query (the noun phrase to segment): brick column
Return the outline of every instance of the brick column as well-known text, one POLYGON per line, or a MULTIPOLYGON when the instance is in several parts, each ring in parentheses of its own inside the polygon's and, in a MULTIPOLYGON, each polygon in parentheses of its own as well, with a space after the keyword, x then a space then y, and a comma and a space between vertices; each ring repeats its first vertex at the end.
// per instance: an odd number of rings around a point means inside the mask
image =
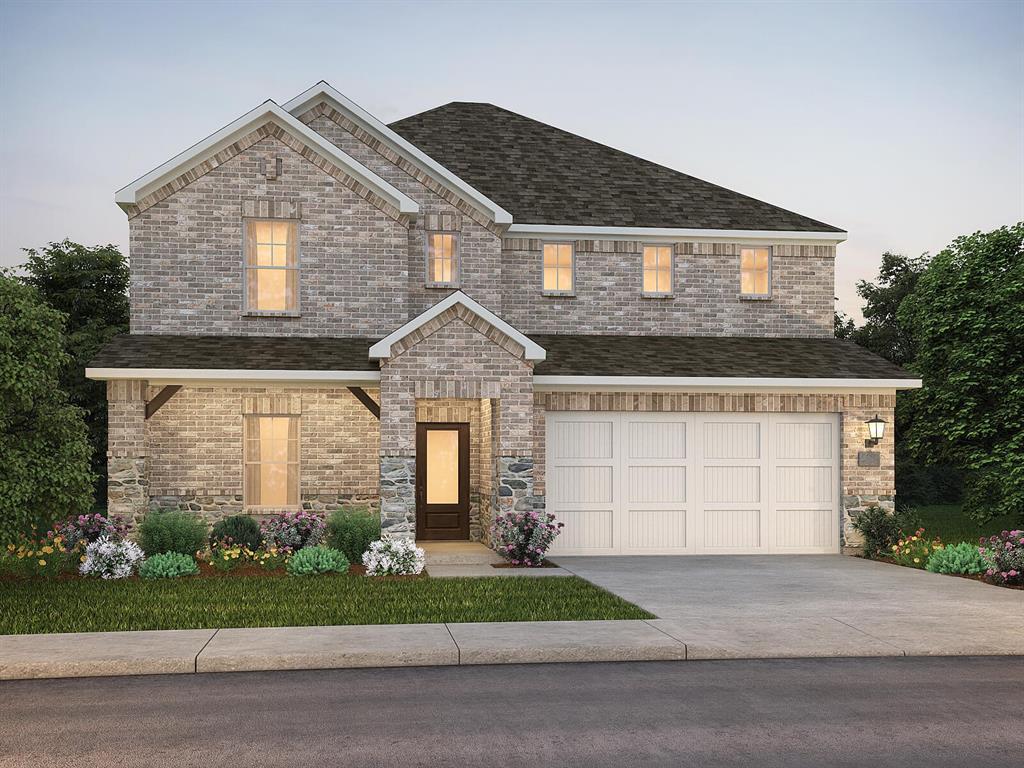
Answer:
POLYGON ((859 549, 863 542, 861 534, 853 527, 853 523, 862 512, 875 505, 892 513, 895 508, 895 473, 894 450, 895 441, 894 408, 894 395, 850 395, 841 414, 842 446, 841 468, 842 504, 841 546, 845 552, 859 549), (865 422, 877 414, 887 422, 884 438, 875 446, 865 446, 868 434, 865 422))
POLYGON ((148 482, 146 468, 148 454, 145 433, 145 411, 147 384, 146 380, 121 380, 107 382, 108 412, 108 515, 138 524, 148 508, 148 482))

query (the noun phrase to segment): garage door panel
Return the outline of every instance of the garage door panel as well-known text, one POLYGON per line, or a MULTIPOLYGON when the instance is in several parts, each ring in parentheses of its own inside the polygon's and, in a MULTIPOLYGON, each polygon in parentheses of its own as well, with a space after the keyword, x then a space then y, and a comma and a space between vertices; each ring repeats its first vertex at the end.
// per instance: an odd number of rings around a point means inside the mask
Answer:
POLYGON ((758 459, 761 455, 760 443, 761 425, 756 422, 724 422, 708 421, 704 426, 703 459, 758 459))
POLYGON ((829 504, 833 497, 833 468, 829 466, 781 466, 776 468, 776 501, 782 503, 829 504))
POLYGON ((687 547, 686 513, 684 509, 667 509, 645 510, 629 509, 626 514, 624 536, 626 548, 636 551, 652 551, 681 550, 687 547))
POLYGON ((775 458, 780 459, 815 459, 830 460, 832 456, 834 437, 831 423, 795 423, 781 422, 774 426, 775 448, 775 458))
POLYGON ((554 439, 550 441, 555 452, 552 457, 558 459, 576 459, 613 458, 613 422, 606 420, 600 421, 556 421, 551 432, 554 439))
POLYGON ((839 422, 837 414, 549 412, 547 453, 548 505, 565 525, 553 548, 552 554, 711 554, 836 552, 839 539, 839 422))
POLYGON ((628 501, 636 503, 686 503, 686 466, 650 466, 634 465, 627 468, 628 501))
POLYGON ((555 511, 556 518, 564 524, 561 534, 556 538, 552 553, 556 555, 558 551, 570 550, 582 553, 591 550, 608 550, 614 548, 614 521, 612 509, 561 509, 555 511))
POLYGON ((761 471, 759 466, 704 466, 704 501, 710 503, 758 503, 761 498, 761 471))
POLYGON ((632 459, 682 459, 686 457, 686 422, 646 421, 631 421, 629 425, 629 446, 628 457, 632 459))
POLYGON ((760 511, 756 509, 705 510, 705 546, 714 549, 752 549, 761 547, 760 511))
POLYGON ((554 474, 554 482, 557 489, 557 502, 565 504, 594 504, 611 505, 613 501, 613 467, 609 465, 574 465, 556 467, 554 474))
POLYGON ((775 545, 777 549, 819 551, 830 547, 837 520, 832 509, 777 509, 775 516, 775 545))

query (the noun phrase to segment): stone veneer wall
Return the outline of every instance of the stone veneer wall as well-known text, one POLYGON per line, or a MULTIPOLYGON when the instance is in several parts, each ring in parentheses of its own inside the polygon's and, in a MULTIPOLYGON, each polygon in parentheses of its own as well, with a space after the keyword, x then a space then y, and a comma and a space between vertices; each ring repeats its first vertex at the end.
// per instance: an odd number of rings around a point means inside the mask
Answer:
POLYGON ((276 413, 300 416, 300 496, 303 509, 327 512, 340 507, 363 506, 377 509, 379 488, 379 421, 345 388, 221 387, 182 387, 150 420, 144 420, 144 399, 150 399, 162 388, 135 381, 109 383, 108 392, 111 426, 111 487, 108 504, 113 513, 138 519, 148 508, 193 510, 212 522, 226 515, 246 512, 243 497, 243 415, 247 413, 276 413), (131 478, 126 473, 137 466, 131 478))
POLYGON ((642 297, 642 241, 575 240, 576 282, 574 297, 542 295, 542 240, 530 238, 505 238, 502 247, 502 318, 524 333, 709 335, 771 337, 831 337, 833 333, 835 246, 774 243, 772 262, 772 296, 765 300, 740 297, 740 243, 675 243, 673 264, 674 294, 669 297, 642 297))
POLYGON ((533 456, 536 463, 533 473, 534 492, 541 506, 545 491, 545 415, 547 411, 708 412, 739 413, 745 412, 839 413, 841 433, 841 547, 850 548, 860 545, 860 534, 852 528, 852 523, 862 511, 874 505, 893 511, 895 501, 894 418, 895 394, 748 394, 623 392, 615 393, 559 392, 536 392, 534 407, 534 441, 533 456), (867 434, 864 422, 877 413, 890 424, 885 439, 869 450, 879 453, 879 467, 864 467, 858 464, 858 454, 866 450, 864 444, 867 434))

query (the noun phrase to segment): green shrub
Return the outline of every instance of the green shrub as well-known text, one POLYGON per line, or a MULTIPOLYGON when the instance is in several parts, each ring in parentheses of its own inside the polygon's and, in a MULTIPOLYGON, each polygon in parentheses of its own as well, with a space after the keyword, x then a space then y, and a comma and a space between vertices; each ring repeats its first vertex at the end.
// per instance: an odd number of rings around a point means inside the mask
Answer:
POLYGON ((327 526, 327 543, 329 547, 343 552, 350 562, 361 562, 362 556, 369 548, 370 543, 381 538, 380 516, 364 508, 347 510, 337 510, 330 516, 327 526))
POLYGON ((864 557, 890 556, 893 547, 902 536, 903 532, 913 532, 919 527, 920 521, 915 511, 911 509, 899 509, 892 514, 877 506, 872 506, 860 514, 853 522, 853 526, 864 538, 863 551, 864 557))
POLYGON ((255 519, 248 515, 235 515, 224 518, 214 524, 209 539, 210 543, 230 540, 230 543, 237 544, 254 551, 260 548, 262 537, 259 525, 255 519))
POLYGON ((197 564, 192 556, 176 552, 167 552, 154 555, 144 560, 139 570, 139 575, 145 579, 172 578, 198 574, 199 570, 197 564))
POLYGON ((205 522, 190 513, 174 511, 163 511, 147 513, 139 529, 139 542, 147 556, 171 552, 192 555, 205 548, 207 540, 207 530, 205 522))
POLYGON ((983 574, 990 565, 979 549, 978 545, 967 542, 962 542, 954 545, 948 545, 933 552, 926 565, 926 569, 931 572, 943 574, 983 574))
POLYGON ((287 573, 292 576, 300 576, 322 574, 331 572, 346 573, 349 567, 349 561, 341 551, 326 547, 319 546, 304 548, 296 552, 289 560, 286 567, 287 573))

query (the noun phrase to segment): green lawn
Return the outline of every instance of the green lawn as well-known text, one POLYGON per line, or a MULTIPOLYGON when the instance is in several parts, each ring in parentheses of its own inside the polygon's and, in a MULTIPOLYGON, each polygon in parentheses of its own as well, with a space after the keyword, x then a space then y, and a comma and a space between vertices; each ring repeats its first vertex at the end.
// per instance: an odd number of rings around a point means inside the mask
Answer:
POLYGON ((1012 516, 996 518, 980 526, 963 512, 961 504, 943 504, 917 507, 916 510, 929 537, 937 536, 945 543, 952 544, 964 541, 977 543, 980 537, 993 535, 1003 530, 1010 530, 1019 527, 1012 516))
POLYGON ((651 619, 653 615, 578 577, 501 577, 442 579, 378 580, 346 575, 304 578, 280 577, 189 578, 163 581, 36 580, 0 582, 0 634, 280 626, 460 622, 627 619, 651 619))

